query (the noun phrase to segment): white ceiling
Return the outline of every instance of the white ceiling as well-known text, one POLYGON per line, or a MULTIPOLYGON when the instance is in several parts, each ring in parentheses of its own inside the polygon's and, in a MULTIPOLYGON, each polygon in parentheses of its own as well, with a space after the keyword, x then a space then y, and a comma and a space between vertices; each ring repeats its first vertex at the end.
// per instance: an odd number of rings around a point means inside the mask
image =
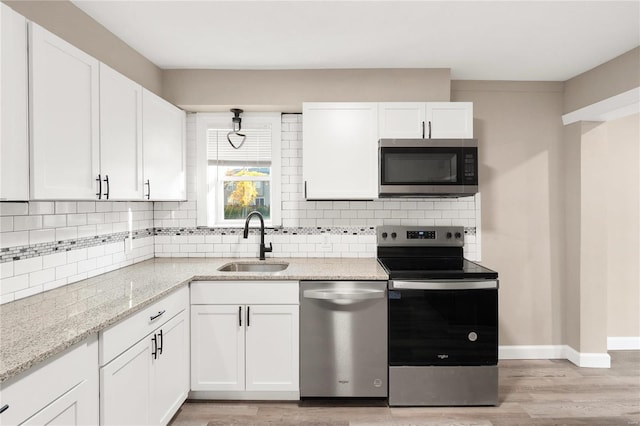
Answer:
POLYGON ((451 68, 452 79, 523 80, 564 81, 640 45, 640 1, 361 1, 241 1, 117 1, 73 0, 76 5, 132 47, 161 68, 259 69, 383 68, 451 68))

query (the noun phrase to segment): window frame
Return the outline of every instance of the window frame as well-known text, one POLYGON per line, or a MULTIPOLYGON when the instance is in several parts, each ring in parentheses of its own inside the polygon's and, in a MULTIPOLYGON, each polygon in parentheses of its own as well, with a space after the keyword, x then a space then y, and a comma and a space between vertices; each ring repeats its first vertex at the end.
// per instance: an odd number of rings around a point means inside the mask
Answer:
MULTIPOLYGON (((219 190, 215 192, 215 202, 211 203, 208 195, 210 188, 210 178, 213 178, 214 185, 219 186, 218 176, 209 176, 209 162, 207 156, 207 130, 217 128, 232 128, 232 113, 196 113, 196 193, 197 197, 196 208, 196 225, 203 227, 244 227, 244 220, 220 220, 218 208, 223 200, 219 190), (212 222, 208 221, 210 216, 214 218, 212 222)), ((270 218, 265 220, 265 226, 282 226, 281 208, 282 204, 281 177, 281 128, 282 114, 273 112, 265 113, 254 112, 241 114, 243 128, 249 128, 256 126, 271 125, 271 141, 272 145, 271 168, 271 195, 270 218)))

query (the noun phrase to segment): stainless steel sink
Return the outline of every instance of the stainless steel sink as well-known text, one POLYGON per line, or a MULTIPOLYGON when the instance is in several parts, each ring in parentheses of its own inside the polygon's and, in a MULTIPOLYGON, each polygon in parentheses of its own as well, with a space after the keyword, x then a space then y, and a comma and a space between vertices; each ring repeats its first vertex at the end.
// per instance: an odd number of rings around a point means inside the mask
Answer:
POLYGON ((232 262, 224 265, 218 268, 218 271, 229 272, 276 272, 284 270, 290 265, 282 262, 278 263, 250 262, 232 262))

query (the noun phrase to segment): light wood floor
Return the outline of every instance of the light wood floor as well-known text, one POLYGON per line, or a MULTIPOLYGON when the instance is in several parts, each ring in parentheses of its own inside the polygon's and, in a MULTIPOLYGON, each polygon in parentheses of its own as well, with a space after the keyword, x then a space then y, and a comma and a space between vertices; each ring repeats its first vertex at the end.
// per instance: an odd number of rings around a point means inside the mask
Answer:
POLYGON ((612 360, 612 369, 579 368, 567 361, 559 360, 500 361, 499 365, 500 377, 500 404, 496 407, 434 407, 390 408, 377 401, 361 401, 349 403, 337 401, 266 402, 231 402, 223 401, 203 402, 187 401, 172 421, 171 426, 199 425, 206 426, 239 425, 271 426, 282 425, 287 426, 302 425, 307 426, 406 425, 640 425, 640 351, 616 351, 610 353, 612 360))

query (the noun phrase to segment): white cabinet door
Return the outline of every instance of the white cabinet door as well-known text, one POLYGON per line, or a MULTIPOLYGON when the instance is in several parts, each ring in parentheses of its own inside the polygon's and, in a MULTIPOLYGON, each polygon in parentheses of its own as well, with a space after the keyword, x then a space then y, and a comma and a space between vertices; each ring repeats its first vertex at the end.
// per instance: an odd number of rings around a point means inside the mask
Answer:
POLYGON ((299 310, 297 305, 249 305, 248 310, 248 317, 246 327, 246 391, 299 391, 299 310))
POLYGON ((379 103, 379 138, 424 138, 426 126, 426 104, 423 102, 389 102, 389 103, 379 103))
POLYGON ((27 35, 27 23, 25 18, 3 3, 0 6, 0 118, 0 200, 18 201, 29 199, 28 117, 28 102, 27 35))
POLYGON ((86 380, 77 385, 25 422, 23 425, 49 425, 54 426, 89 425, 96 424, 98 417, 98 402, 90 381, 86 380))
POLYGON ((95 59, 30 21, 29 26, 30 91, 31 199, 95 199, 97 191, 96 179, 99 172, 99 62, 95 59))
POLYGON ((102 199, 107 198, 113 200, 142 200, 143 195, 142 154, 142 90, 141 86, 107 66, 101 63, 100 68, 100 171, 103 181, 102 189, 103 193, 102 199))
POLYGON ((245 350, 244 327, 246 307, 238 305, 192 305, 191 310, 191 390, 196 391, 222 390, 229 391, 244 390, 245 384, 244 370, 245 366, 245 350))
POLYGON ((187 313, 184 311, 163 325, 155 334, 158 341, 158 353, 156 359, 152 358, 151 395, 151 424, 158 425, 166 425, 177 411, 186 399, 189 391, 189 341, 188 337, 189 329, 187 313))
POLYGON ((303 175, 306 198, 318 200, 361 199, 372 199, 377 197, 377 142, 378 138, 377 111, 377 103, 303 103, 303 175))
POLYGON ((100 369, 100 425, 147 425, 150 421, 150 400, 152 344, 151 335, 139 342, 105 366, 100 369))
POLYGON ((473 104, 470 102, 431 102, 427 103, 426 118, 428 126, 427 133, 427 137, 436 138, 473 138, 473 104))
POLYGON ((145 198, 153 200, 186 200, 186 183, 185 122, 185 112, 143 88, 143 170, 145 186, 145 198))
POLYGON ((81 424, 88 425, 97 424, 99 419, 98 343, 97 336, 93 335, 86 340, 77 344, 63 352, 0 384, 0 407, 6 407, 0 415, 0 424, 5 425, 29 424, 34 425, 50 424, 73 425, 81 424))

